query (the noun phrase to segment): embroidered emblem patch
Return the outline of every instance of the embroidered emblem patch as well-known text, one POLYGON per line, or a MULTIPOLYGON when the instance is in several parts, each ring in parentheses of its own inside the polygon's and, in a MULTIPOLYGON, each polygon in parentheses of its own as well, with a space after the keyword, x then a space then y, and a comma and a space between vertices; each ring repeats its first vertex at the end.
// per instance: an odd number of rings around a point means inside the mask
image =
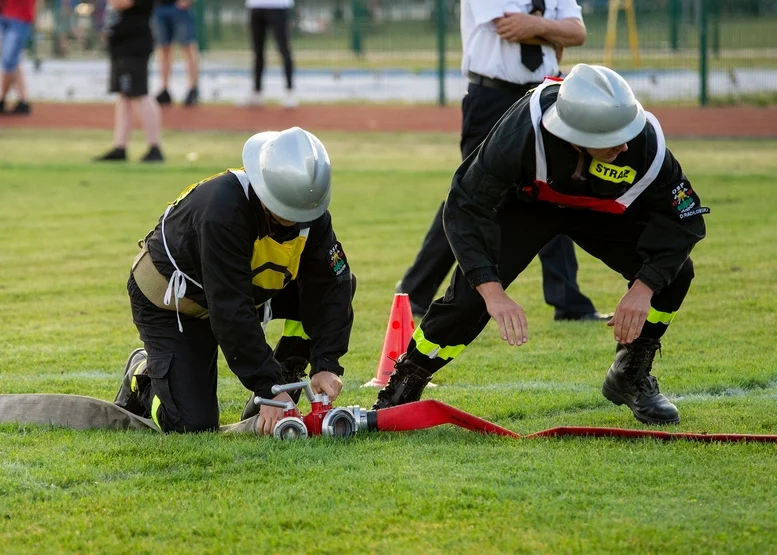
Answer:
POLYGON ((636 176, 636 172, 631 166, 617 166, 593 159, 589 167, 589 174, 597 177, 601 179, 615 183, 625 183, 633 184, 636 176))
POLYGON ((340 275, 347 270, 347 260, 340 243, 336 241, 333 246, 329 250, 329 264, 331 273, 336 276, 340 275))
POLYGON ((687 182, 683 181, 672 189, 673 198, 672 205, 677 211, 680 219, 682 219, 701 214, 709 213, 709 208, 699 207, 696 202, 693 195, 693 191, 687 182))

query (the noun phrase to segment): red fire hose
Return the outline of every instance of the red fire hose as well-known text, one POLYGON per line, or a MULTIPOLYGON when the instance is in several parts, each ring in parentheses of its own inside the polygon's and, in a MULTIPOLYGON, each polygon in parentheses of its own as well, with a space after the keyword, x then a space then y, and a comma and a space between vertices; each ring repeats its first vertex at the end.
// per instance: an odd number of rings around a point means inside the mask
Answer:
POLYGON ((512 437, 518 439, 521 435, 443 403, 435 400, 424 400, 376 411, 376 429, 380 431, 406 431, 424 429, 444 424, 452 424, 476 432, 486 434, 493 434, 512 437))
POLYGON ((558 427, 523 436, 436 400, 425 400, 367 413, 368 429, 383 431, 406 431, 424 429, 444 424, 451 424, 480 433, 512 437, 516 439, 529 439, 547 437, 586 436, 587 437, 652 438, 663 440, 679 439, 712 442, 750 441, 755 442, 777 442, 777 435, 739 434, 717 434, 637 430, 602 427, 558 427))

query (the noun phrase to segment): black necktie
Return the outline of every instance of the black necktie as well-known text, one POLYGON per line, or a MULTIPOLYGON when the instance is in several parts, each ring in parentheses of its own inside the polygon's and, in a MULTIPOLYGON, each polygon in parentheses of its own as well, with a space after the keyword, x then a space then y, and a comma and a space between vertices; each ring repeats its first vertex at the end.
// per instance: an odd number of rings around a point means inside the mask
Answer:
MULTIPOLYGON (((540 45, 521 44, 521 61, 526 68, 533 72, 537 70, 542 65, 543 55, 542 49, 540 45)), ((532 0, 532 10, 531 15, 540 17, 544 14, 545 8, 545 4, 544 0, 532 0)))

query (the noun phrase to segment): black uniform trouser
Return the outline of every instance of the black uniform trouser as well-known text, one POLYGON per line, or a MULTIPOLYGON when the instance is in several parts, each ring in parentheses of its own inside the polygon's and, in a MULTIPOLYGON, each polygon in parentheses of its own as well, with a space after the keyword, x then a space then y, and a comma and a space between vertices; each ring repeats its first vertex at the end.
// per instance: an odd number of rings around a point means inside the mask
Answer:
MULTIPOLYGON (((500 280, 505 288, 514 281, 549 240, 560 234, 567 235, 579 246, 627 279, 630 286, 643 264, 643 258, 637 251, 638 240, 644 229, 645 222, 629 215, 615 215, 560 207, 546 203, 533 204, 511 197, 500 208, 498 216, 501 227, 501 251, 498 263, 500 280)), ((457 265, 452 281, 444 296, 433 303, 420 325, 425 340, 440 348, 441 353, 457 351, 443 348, 468 345, 476 338, 486 325, 490 317, 486 311, 486 305, 479 293, 471 286, 457 265)), ((652 298, 651 307, 657 311, 671 314, 679 309, 694 276, 693 265, 690 257, 680 270, 676 278, 652 298)), ((417 348, 416 341, 412 340, 408 348, 408 359, 429 371, 436 371, 450 361, 451 357, 440 356, 430 359, 417 348)), ((641 337, 660 338, 666 330, 667 324, 645 322, 641 337)))
MULTIPOLYGON (((217 367, 218 345, 211 329, 209 319, 199 319, 181 315, 183 333, 179 331, 175 312, 155 307, 140 290, 131 275, 127 285, 134 322, 147 353, 147 376, 137 375, 139 397, 151 416, 164 432, 194 432, 218 429, 219 423, 219 411, 217 397, 217 367)), ((271 300, 273 319, 299 320, 299 295, 296 282, 292 282, 271 300)), ((310 341, 299 337, 282 336, 275 348, 275 357, 281 362, 293 355, 310 360, 310 341)))
MULTIPOLYGON (((539 253, 542 268, 544 296, 546 303, 555 307, 555 318, 571 318, 595 312, 594 304, 581 292, 577 283, 577 262, 572 241, 568 237, 561 235, 551 240, 539 253)), ((436 214, 413 264, 407 270, 402 280, 402 291, 408 294, 414 314, 425 312, 436 296, 439 287, 456 261, 443 228, 443 203, 436 214)), ((536 84, 526 85, 523 91, 515 92, 470 84, 462 103, 462 129, 460 146, 463 160, 467 158, 485 139, 490 131, 508 109, 536 84)))
POLYGON ((256 91, 262 91, 262 81, 265 63, 265 42, 268 28, 271 29, 283 61, 287 89, 291 90, 293 86, 293 61, 290 48, 289 35, 288 8, 252 8, 250 12, 250 26, 253 50, 255 55, 254 74, 254 87, 256 91))

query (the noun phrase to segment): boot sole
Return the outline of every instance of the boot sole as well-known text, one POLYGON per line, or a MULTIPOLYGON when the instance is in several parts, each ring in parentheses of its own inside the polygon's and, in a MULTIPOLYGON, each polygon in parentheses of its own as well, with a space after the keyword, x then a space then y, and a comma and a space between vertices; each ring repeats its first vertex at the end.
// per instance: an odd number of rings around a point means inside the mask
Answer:
POLYGON ((680 418, 669 420, 659 420, 648 418, 640 413, 624 398, 608 387, 605 382, 602 388, 602 395, 607 399, 617 406, 626 405, 630 408, 636 419, 641 422, 647 424, 676 424, 680 422, 680 418))
MULTIPOLYGON (((119 398, 125 386, 124 381, 125 380, 132 360, 137 353, 144 350, 146 347, 141 347, 133 350, 130 354, 125 365, 124 373, 122 379, 122 381, 116 394, 114 401, 117 405, 120 400, 119 398)), ((129 388, 129 384, 127 384, 126 388, 129 388)))

